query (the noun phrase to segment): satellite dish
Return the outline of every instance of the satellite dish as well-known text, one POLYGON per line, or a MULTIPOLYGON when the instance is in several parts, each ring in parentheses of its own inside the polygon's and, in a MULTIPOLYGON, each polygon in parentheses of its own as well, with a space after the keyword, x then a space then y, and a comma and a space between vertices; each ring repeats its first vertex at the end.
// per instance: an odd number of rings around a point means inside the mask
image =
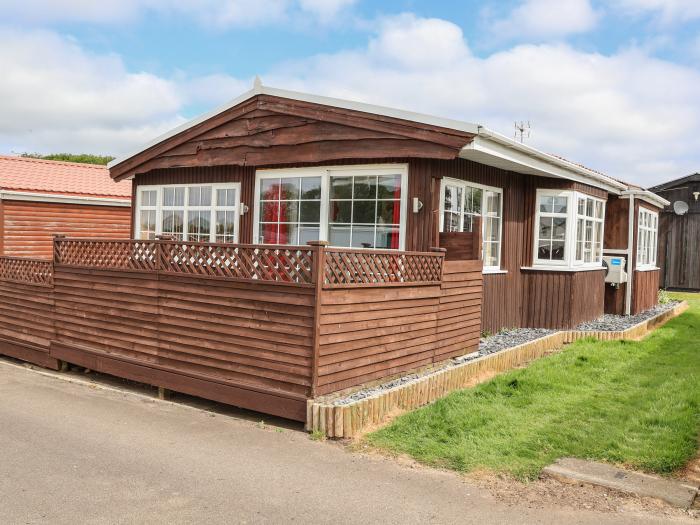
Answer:
POLYGON ((686 202, 682 201, 675 201, 673 205, 674 212, 678 215, 682 215, 686 214, 689 210, 689 206, 686 202))

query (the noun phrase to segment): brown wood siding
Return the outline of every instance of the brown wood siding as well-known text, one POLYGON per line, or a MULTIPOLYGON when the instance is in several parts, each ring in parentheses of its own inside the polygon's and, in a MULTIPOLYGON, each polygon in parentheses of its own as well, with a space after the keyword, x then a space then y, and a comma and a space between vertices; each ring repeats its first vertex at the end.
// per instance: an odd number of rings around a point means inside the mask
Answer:
POLYGON ((635 271, 634 275, 632 309, 632 314, 634 315, 654 307, 658 302, 658 295, 660 274, 659 270, 651 270, 649 271, 635 271))
POLYGON ((373 380, 412 370, 476 350, 480 335, 481 261, 445 261, 444 279, 441 285, 416 287, 406 286, 391 288, 365 288, 324 290, 321 296, 318 383, 317 393, 321 394, 341 390, 373 380))
POLYGON ((54 302, 53 289, 49 287, 4 281, 0 279, 0 354, 8 355, 51 368, 57 368, 57 361, 49 356, 49 343, 55 338, 54 323, 54 302))
POLYGON ((553 328, 573 328, 582 322, 594 319, 603 314, 604 308, 604 271, 567 272, 545 271, 525 271, 524 276, 524 326, 530 327, 553 328))
POLYGON ((660 219, 659 244, 658 257, 661 270, 661 285, 665 288, 700 290, 700 213, 691 213, 681 216, 666 212, 661 214, 660 219))
POLYGON ((628 239, 629 211, 629 199, 623 199, 613 195, 608 201, 606 207, 606 215, 604 229, 604 249, 627 249, 628 239))
POLYGON ((54 235, 59 234, 76 237, 129 238, 131 214, 129 207, 94 206, 74 204, 32 202, 4 200, 2 204, 2 216, 0 220, 2 224, 3 248, 2 255, 52 259, 52 241, 54 235))

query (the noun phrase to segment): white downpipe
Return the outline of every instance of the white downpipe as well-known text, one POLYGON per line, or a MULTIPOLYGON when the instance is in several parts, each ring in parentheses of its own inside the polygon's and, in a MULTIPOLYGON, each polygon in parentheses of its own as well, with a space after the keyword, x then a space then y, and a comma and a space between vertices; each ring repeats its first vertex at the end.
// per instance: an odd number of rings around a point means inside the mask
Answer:
POLYGON ((633 258, 635 217, 634 210, 634 194, 630 192, 629 197, 628 228, 627 266, 628 280, 626 284, 625 295, 625 315, 631 315, 631 305, 634 271, 633 258))

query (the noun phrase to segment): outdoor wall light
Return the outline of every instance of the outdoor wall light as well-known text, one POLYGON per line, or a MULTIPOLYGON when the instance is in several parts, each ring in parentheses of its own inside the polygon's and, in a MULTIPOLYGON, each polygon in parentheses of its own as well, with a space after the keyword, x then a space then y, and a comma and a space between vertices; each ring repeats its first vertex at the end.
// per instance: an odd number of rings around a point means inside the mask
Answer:
POLYGON ((241 210, 240 212, 242 216, 243 215, 246 214, 249 210, 249 206, 243 203, 240 204, 241 210))
POLYGON ((419 199, 418 197, 414 197, 412 200, 413 204, 413 213, 417 213, 423 208, 423 204, 419 199))

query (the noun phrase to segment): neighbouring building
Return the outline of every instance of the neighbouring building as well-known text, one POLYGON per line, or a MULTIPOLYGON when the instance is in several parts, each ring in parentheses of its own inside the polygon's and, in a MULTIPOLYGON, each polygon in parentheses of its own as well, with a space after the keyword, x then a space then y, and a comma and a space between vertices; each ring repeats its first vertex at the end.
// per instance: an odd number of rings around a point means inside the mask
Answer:
POLYGON ((661 269, 661 286, 670 289, 700 290, 700 172, 655 186, 652 190, 670 202, 664 209, 660 221, 658 257, 661 269))
POLYGON ((130 235, 131 213, 130 209, 131 185, 129 181, 117 183, 111 180, 106 167, 96 165, 46 160, 15 156, 0 156, 0 255, 25 257, 52 258, 52 237, 57 234, 75 237, 125 238, 130 235))

